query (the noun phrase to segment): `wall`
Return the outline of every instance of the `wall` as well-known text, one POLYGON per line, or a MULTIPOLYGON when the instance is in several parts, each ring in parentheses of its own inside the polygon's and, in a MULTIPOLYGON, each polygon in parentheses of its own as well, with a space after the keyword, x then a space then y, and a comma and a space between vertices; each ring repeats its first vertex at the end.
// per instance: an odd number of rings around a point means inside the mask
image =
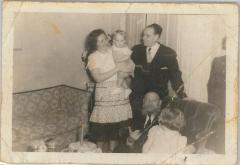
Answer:
POLYGON ((185 15, 183 16, 178 16, 178 43, 177 48, 179 64, 182 70, 183 74, 183 79, 185 83, 186 90, 189 96, 196 99, 200 101, 207 101, 208 96, 207 93, 207 85, 210 73, 211 65, 213 59, 217 56, 224 55, 221 51, 222 45, 221 43, 223 38, 226 34, 223 24, 224 23, 220 16, 214 15, 193 15, 191 16, 185 15))
POLYGON ((141 34, 143 29, 145 28, 146 24, 146 14, 139 13, 137 14, 127 14, 126 17, 126 32, 128 40, 128 43, 129 47, 133 47, 135 45, 140 43, 141 39, 141 34))
POLYGON ((85 84, 88 80, 87 76, 80 57, 83 50, 83 44, 86 36, 92 29, 101 28, 110 33, 117 29, 121 29, 126 30, 128 41, 130 47, 140 42, 142 29, 152 23, 158 23, 163 26, 163 31, 160 42, 174 49, 177 53, 180 68, 183 74, 183 78, 188 96, 196 99, 200 101, 207 101, 207 83, 209 76, 212 59, 216 56, 221 55, 221 40, 226 35, 224 23, 224 18, 218 15, 170 15, 148 14, 37 14, 29 13, 27 14, 21 14, 17 17, 15 25, 14 60, 14 92, 24 91, 52 86, 60 84, 65 84, 76 87, 85 88, 85 84))
POLYGON ((13 75, 14 79, 14 92, 18 92, 32 90, 62 84, 64 84, 80 88, 85 88, 85 83, 88 79, 85 70, 81 61, 81 54, 83 50, 84 41, 87 34, 92 30, 98 28, 103 28, 106 32, 111 33, 112 29, 125 28, 125 17, 122 17, 122 14, 48 14, 22 13, 17 16, 15 21, 14 48, 14 71, 13 75))

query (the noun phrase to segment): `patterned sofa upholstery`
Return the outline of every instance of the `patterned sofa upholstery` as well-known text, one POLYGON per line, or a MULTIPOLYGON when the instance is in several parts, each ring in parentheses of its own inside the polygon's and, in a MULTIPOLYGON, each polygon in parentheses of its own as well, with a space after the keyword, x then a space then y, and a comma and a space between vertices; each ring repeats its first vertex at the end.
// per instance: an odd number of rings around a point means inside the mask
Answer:
POLYGON ((56 151, 60 151, 64 148, 70 143, 76 141, 79 135, 78 135, 81 120, 86 126, 84 132, 85 134, 88 130, 88 110, 91 93, 87 91, 63 85, 58 86, 26 92, 16 93, 13 94, 13 108, 12 119, 13 127, 12 131, 13 135, 13 151, 28 151, 28 147, 30 142, 34 140, 40 140, 53 139, 56 143, 56 151))

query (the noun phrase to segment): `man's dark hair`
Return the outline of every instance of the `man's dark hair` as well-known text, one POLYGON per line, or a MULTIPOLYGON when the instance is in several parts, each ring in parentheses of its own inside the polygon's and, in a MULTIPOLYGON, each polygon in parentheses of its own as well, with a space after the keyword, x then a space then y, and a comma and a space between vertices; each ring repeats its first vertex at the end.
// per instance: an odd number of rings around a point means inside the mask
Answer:
POLYGON ((162 28, 159 24, 153 23, 155 24, 148 25, 147 28, 153 28, 155 34, 159 35, 160 38, 162 32, 162 28))

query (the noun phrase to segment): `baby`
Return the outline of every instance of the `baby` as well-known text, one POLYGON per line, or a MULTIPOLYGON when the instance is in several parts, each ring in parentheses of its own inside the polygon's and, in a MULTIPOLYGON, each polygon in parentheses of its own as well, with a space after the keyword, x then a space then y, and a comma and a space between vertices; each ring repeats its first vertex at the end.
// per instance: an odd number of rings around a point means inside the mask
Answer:
POLYGON ((196 150, 195 149, 192 145, 188 146, 187 145, 187 137, 181 135, 179 131, 184 127, 185 123, 184 115, 179 109, 173 108, 167 108, 163 109, 159 117, 159 125, 155 126, 150 129, 148 134, 148 138, 143 147, 143 153, 159 153, 166 154, 185 153, 192 153, 196 150))
POLYGON ((118 94, 122 92, 123 91, 125 91, 125 96, 128 97, 128 96, 131 92, 131 90, 129 88, 129 79, 131 74, 133 77, 133 74, 135 66, 133 62, 130 57, 132 52, 128 47, 126 43, 126 36, 125 32, 121 30, 116 30, 118 31, 115 31, 112 37, 113 41, 112 45, 113 55, 114 60, 116 64, 120 64, 121 65, 126 66, 125 69, 119 72, 118 73, 117 88, 115 88, 112 92, 112 94, 118 94))

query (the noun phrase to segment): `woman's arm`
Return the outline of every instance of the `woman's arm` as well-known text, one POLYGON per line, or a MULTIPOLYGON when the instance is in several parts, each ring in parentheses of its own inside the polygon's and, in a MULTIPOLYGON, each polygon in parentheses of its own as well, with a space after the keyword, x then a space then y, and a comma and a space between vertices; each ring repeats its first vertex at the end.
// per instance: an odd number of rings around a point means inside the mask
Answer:
POLYGON ((156 129, 155 131, 156 127, 155 129, 154 127, 150 129, 148 133, 148 137, 146 141, 143 146, 142 151, 144 153, 148 153, 150 150, 153 144, 154 140, 156 137, 155 138, 156 129))
POLYGON ((118 70, 118 67, 116 67, 111 70, 104 73, 102 73, 101 74, 100 69, 96 68, 91 70, 90 71, 92 75, 92 76, 96 82, 102 82, 108 79, 118 72, 119 68, 118 70))
POLYGON ((152 146, 153 140, 153 138, 152 137, 148 137, 147 141, 145 142, 142 149, 142 153, 148 153, 152 146))

